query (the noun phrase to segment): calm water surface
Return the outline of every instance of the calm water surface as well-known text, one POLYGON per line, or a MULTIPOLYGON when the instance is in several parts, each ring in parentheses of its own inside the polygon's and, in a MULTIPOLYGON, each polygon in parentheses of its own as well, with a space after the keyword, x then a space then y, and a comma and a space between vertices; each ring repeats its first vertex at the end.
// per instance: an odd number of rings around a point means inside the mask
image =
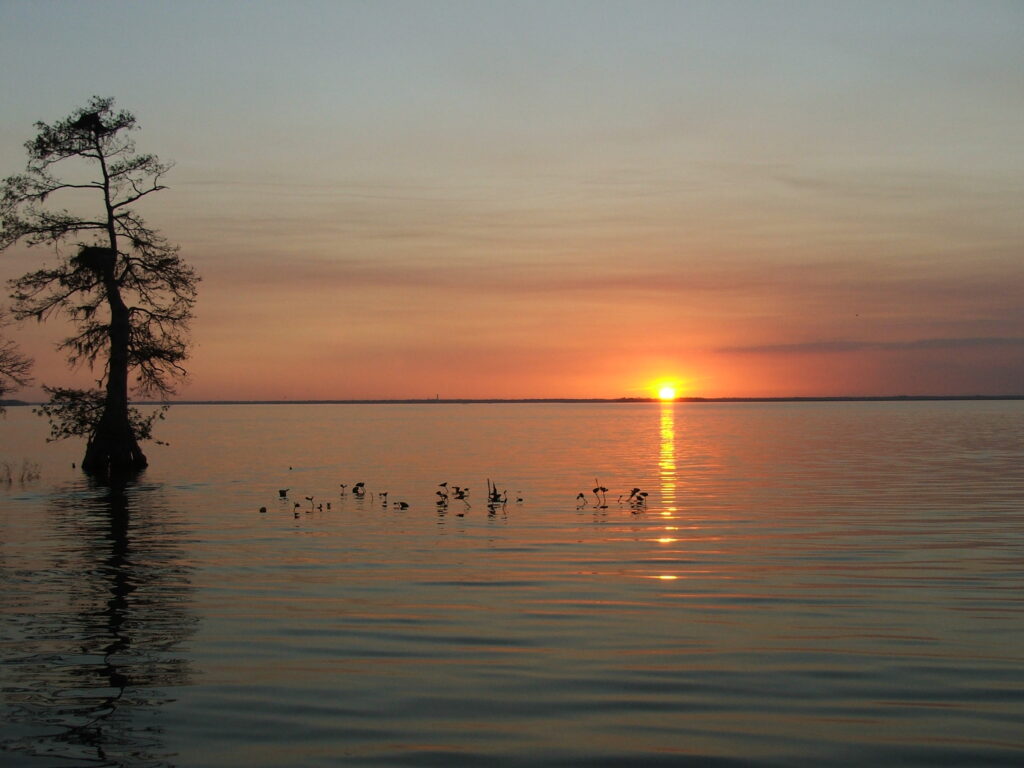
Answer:
POLYGON ((179 406, 172 410, 149 454, 154 467, 123 490, 92 487, 72 467, 81 445, 44 445, 45 427, 25 409, 11 409, 0 425, 0 460, 12 465, 12 481, 0 485, 0 764, 13 766, 548 765, 1019 765, 1024 763, 1024 402, 936 403, 282 406, 179 406), (435 506, 440 482, 470 487, 469 502, 435 506), (509 491, 508 504, 487 509, 486 479, 509 491), (649 493, 643 509, 617 500, 636 486, 649 493), (20 480, 23 459, 39 463, 41 478, 20 480), (339 488, 360 481, 370 490, 362 500, 339 488), (609 489, 605 506, 590 491, 599 484, 609 489))

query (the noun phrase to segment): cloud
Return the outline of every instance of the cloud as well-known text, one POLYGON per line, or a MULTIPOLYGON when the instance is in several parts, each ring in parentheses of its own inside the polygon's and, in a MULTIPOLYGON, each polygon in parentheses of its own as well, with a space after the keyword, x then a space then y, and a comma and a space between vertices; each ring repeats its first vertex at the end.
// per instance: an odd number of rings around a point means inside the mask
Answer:
POLYGON ((789 344, 774 344, 719 347, 716 352, 730 354, 818 354, 843 353, 863 351, 909 351, 967 349, 988 348, 1024 347, 1024 337, 971 337, 969 338, 935 338, 893 342, 884 342, 841 340, 821 340, 789 344))

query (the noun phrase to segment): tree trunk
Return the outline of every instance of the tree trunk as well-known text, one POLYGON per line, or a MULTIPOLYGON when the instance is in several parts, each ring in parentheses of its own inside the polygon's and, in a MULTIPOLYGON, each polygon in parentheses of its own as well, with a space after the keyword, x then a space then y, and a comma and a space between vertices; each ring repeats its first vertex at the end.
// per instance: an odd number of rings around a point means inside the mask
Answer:
POLYGON ((121 478, 135 474, 147 466, 148 462, 138 443, 129 421, 126 410, 121 414, 117 408, 112 408, 109 399, 97 429, 88 442, 82 468, 85 473, 104 478, 121 478))
POLYGON ((129 311, 122 298, 114 274, 114 264, 110 263, 103 271, 106 294, 111 313, 110 328, 110 355, 108 363, 106 397, 103 412, 96 430, 90 438, 82 464, 83 472, 105 478, 122 477, 137 473, 146 467, 148 462, 139 445, 129 419, 128 396, 130 317, 129 311))

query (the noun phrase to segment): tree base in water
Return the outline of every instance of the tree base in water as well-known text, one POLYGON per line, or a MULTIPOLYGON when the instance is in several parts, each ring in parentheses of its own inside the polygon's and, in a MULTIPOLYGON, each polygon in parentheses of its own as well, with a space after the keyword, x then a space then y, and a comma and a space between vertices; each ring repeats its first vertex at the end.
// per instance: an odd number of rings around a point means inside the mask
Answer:
POLYGON ((118 440, 104 439, 97 435, 88 445, 81 467, 86 474, 101 478, 122 477, 136 474, 148 466, 148 462, 134 437, 118 440))

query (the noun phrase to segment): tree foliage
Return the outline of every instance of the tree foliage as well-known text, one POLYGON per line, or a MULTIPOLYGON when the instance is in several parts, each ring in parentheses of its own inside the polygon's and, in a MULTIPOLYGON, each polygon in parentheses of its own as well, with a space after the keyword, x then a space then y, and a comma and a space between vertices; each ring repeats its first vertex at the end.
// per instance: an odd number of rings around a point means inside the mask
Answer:
MULTIPOLYGON (((31 377, 32 360, 23 354, 12 340, 0 336, 0 399, 6 394, 30 383, 31 377)), ((5 317, 0 313, 0 327, 5 324, 5 317)), ((4 413, 4 408, 0 404, 0 414, 4 413)))
MULTIPOLYGON (((44 391, 50 396, 48 402, 32 410, 36 413, 47 417, 50 424, 49 442, 75 437, 91 439, 96 428, 101 419, 106 399, 105 393, 98 389, 90 389, 52 388, 43 386, 44 391)), ((164 404, 148 415, 133 406, 128 409, 129 421, 138 440, 153 440, 152 429, 155 421, 164 419, 168 405, 164 404)))
POLYGON ((43 321, 57 314, 70 319, 74 332, 59 345, 73 367, 101 368, 98 383, 103 393, 103 407, 98 409, 95 394, 87 390, 50 389, 60 396, 42 411, 57 422, 54 433, 60 436, 89 435, 90 442, 83 468, 101 475, 108 471, 138 469, 147 462, 135 442, 150 433, 129 417, 129 374, 137 394, 166 400, 186 374, 183 364, 188 355, 189 331, 199 278, 171 244, 139 215, 136 203, 165 188, 161 180, 171 167, 152 154, 137 153, 131 134, 138 126, 131 112, 114 110, 114 99, 95 97, 59 123, 36 123, 37 136, 25 144, 29 159, 24 173, 8 177, 0 188, 0 251, 16 243, 52 246, 58 260, 11 281, 14 317, 43 321), (96 418, 91 430, 80 431, 80 418, 96 418), (80 407, 69 407, 72 396, 80 398, 80 407), (72 175, 56 176, 57 166, 72 175))

